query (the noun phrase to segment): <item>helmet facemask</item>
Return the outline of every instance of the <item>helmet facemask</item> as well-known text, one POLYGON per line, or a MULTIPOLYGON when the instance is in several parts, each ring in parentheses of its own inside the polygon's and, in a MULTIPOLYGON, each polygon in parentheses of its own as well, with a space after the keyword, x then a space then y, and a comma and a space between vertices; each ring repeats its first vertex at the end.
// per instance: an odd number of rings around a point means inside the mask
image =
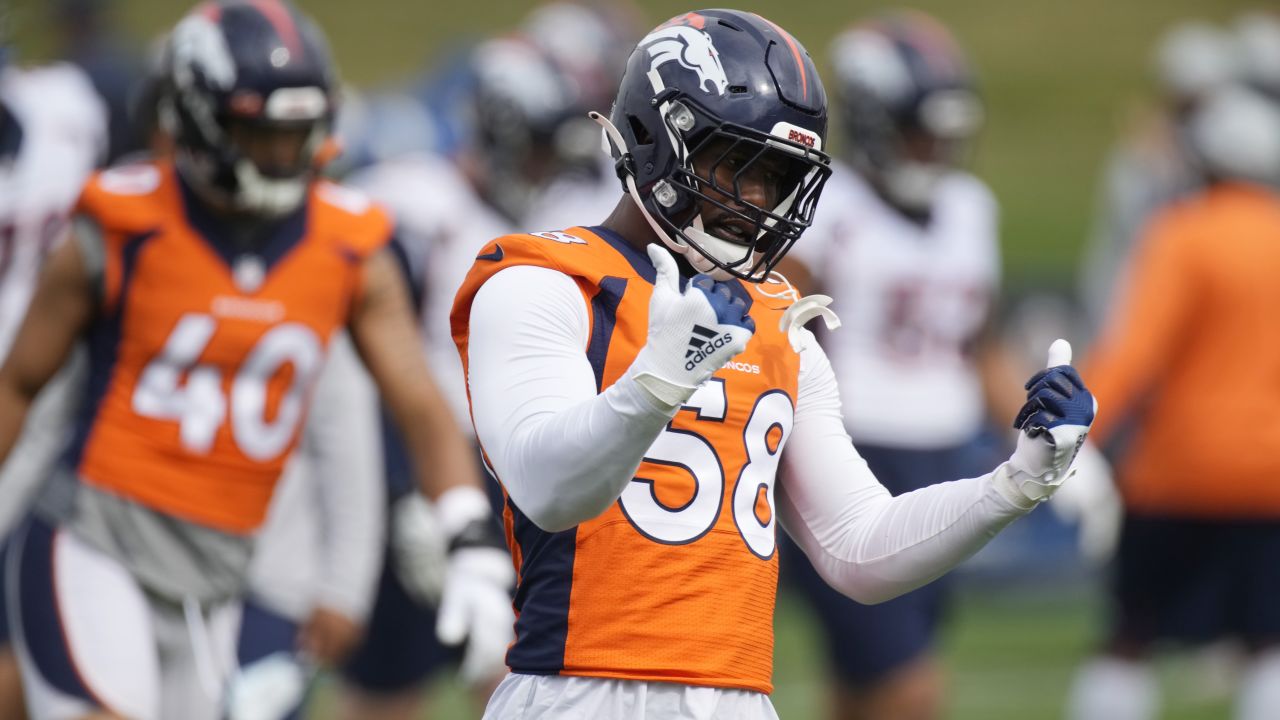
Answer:
POLYGON ((288 19, 267 17, 259 6, 244 1, 202 5, 178 23, 170 35, 162 63, 166 69, 160 109, 161 124, 175 140, 177 166, 183 177, 202 199, 220 210, 270 218, 284 216, 301 206, 311 183, 318 174, 317 159, 331 132, 335 112, 333 95, 334 77, 324 38, 309 20, 288 10, 288 19))
POLYGON ((761 282, 811 223, 822 187, 830 175, 829 157, 802 141, 816 139, 812 132, 789 133, 793 140, 726 122, 718 122, 691 98, 686 96, 663 103, 662 117, 674 150, 675 162, 665 177, 655 182, 640 204, 666 232, 660 233, 669 248, 684 255, 695 269, 721 279, 732 276, 755 282, 761 282), (763 195, 763 205, 752 201, 763 195))
POLYGON ((310 184, 317 175, 316 158, 331 131, 331 102, 320 88, 279 88, 266 100, 266 110, 255 115, 215 114, 197 103, 185 102, 181 96, 176 99, 179 135, 177 159, 186 177, 204 198, 229 210, 268 217, 284 216, 301 205, 310 184))

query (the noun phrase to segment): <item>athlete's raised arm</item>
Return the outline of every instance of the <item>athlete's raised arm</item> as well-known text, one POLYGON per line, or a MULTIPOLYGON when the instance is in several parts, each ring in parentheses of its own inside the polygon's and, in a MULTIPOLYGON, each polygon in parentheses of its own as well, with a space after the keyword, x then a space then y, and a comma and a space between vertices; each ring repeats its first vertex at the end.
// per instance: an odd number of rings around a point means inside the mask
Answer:
POLYGON ((650 446, 697 387, 743 348, 755 327, 739 301, 730 302, 709 277, 700 274, 681 291, 676 262, 666 250, 650 245, 648 252, 656 267, 655 289, 649 305, 648 340, 623 377, 600 393, 585 349, 591 332, 585 300, 573 278, 548 268, 521 266, 504 269, 481 286, 471 307, 468 379, 477 434, 513 502, 539 527, 549 532, 562 531, 598 515, 620 497, 650 446), (727 340, 694 363, 686 355, 692 331, 700 324, 727 340))
POLYGON ((890 599, 934 580, 983 547, 997 532, 1050 497, 1065 478, 1094 416, 1096 404, 1070 364, 1070 346, 1059 340, 1050 351, 1049 367, 1027 382, 1027 401, 1014 423, 1020 430, 1017 450, 1009 460, 983 476, 935 484, 894 498, 876 479, 854 447, 844 427, 835 377, 822 349, 812 339, 802 353, 799 399, 791 439, 785 451, 790 473, 778 489, 780 520, 830 586, 863 603, 875 603, 890 599))
POLYGON ((77 339, 92 319, 96 305, 91 273, 78 242, 65 242, 51 254, 44 268, 26 315, 7 358, 0 370, 0 464, 5 459, 20 435, 28 411, 41 389, 65 363, 77 339))

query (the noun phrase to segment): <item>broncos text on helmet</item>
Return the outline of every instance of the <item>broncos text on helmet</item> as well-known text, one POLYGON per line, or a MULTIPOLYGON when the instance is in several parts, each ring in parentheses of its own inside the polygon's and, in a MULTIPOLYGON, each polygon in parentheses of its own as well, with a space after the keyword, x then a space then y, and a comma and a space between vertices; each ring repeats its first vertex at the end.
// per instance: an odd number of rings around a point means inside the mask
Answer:
POLYGON ((336 75, 327 42, 316 24, 285 0, 222 0, 198 5, 171 31, 164 60, 166 83, 161 102, 161 121, 175 140, 177 165, 182 178, 205 200, 228 210, 275 217, 297 209, 317 171, 315 158, 329 136, 334 115, 336 75), (272 149, 261 152, 264 143, 272 149))
POLYGON ((723 279, 731 276, 761 282, 811 223, 821 189, 830 174, 830 157, 823 152, 827 127, 827 97, 809 54, 790 34, 759 15, 733 10, 704 10, 675 17, 644 36, 629 59, 609 121, 600 118, 622 184, 668 247, 686 258, 695 269, 723 279), (763 168, 771 186, 765 207, 744 196, 743 181, 763 168), (720 220, 709 223, 706 210, 720 220))
POLYGON ((943 175, 966 160, 968 144, 983 123, 983 108, 969 64, 949 31, 932 17, 916 11, 897 11, 850 28, 834 39, 830 55, 837 83, 836 92, 850 161, 891 204, 912 215, 927 215, 932 204, 934 190, 943 175))

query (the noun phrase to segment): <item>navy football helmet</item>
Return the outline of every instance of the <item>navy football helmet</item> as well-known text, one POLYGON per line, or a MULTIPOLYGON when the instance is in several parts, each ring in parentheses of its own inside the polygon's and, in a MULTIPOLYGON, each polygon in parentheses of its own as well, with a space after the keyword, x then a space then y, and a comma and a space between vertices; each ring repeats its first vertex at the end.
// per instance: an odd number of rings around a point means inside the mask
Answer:
POLYGON ((513 220, 519 221, 528 210, 539 188, 567 165, 586 162, 599 157, 593 127, 576 101, 577 95, 568 77, 540 47, 519 35, 492 39, 477 46, 472 55, 473 88, 472 101, 475 158, 482 166, 484 180, 481 192, 492 205, 513 220), (586 124, 587 138, 583 137, 580 124, 586 124))
POLYGON ((966 160, 969 144, 983 122, 983 108, 969 64, 949 32, 933 18, 916 11, 899 11, 850 28, 833 41, 831 57, 837 83, 836 90, 850 161, 892 204, 910 213, 928 213, 939 179, 966 160))
POLYGON ((830 173, 830 157, 823 153, 827 127, 827 99, 810 55, 791 35, 759 15, 731 10, 707 10, 676 17, 645 35, 629 59, 609 121, 600 118, 623 185, 668 247, 685 257, 697 271, 761 282, 811 223, 819 194, 830 173), (744 193, 744 180, 762 174, 770 187, 767 195, 744 193))
POLYGON ((327 42, 317 26, 285 0, 224 0, 197 5, 171 32, 164 61, 167 80, 161 103, 161 122, 174 137, 179 173, 206 200, 229 210, 276 217, 298 208, 317 170, 316 157, 330 134, 334 114, 336 75, 327 42), (251 158, 242 137, 271 137, 275 134, 291 134, 297 141, 298 151, 268 165, 251 158))

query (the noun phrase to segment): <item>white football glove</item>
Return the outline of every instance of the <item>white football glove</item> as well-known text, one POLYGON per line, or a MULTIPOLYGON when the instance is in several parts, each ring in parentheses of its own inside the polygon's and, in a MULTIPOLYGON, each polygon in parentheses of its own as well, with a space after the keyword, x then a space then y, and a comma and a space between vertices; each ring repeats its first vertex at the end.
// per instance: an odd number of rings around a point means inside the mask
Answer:
POLYGON ((478 684, 496 678, 506 671, 505 658, 508 647, 514 639, 514 615, 510 593, 515 581, 515 573, 511 557, 492 517, 488 500, 480 490, 472 487, 459 487, 448 490, 436 500, 435 510, 448 541, 448 557, 437 616, 436 636, 446 645, 466 644, 460 674, 465 683, 478 684))
POLYGON ((439 603, 446 572, 448 543, 439 519, 431 503, 415 490, 394 503, 391 513, 390 542, 395 571, 402 584, 418 602, 435 607, 439 603))
POLYGON ((649 244, 648 254, 656 269, 654 288, 649 307, 648 339, 628 372, 642 388, 658 402, 668 407, 678 407, 686 401, 700 385, 734 356, 743 351, 755 330, 754 322, 746 312, 745 302, 734 295, 728 283, 717 282, 707 275, 695 275, 681 292, 679 266, 666 249, 656 244, 649 244))
POLYGON ((232 677, 228 688, 225 711, 227 720, 281 720, 302 702, 317 671, 316 665, 301 655, 281 651, 269 655, 238 669, 232 677))
POLYGON ((1058 339, 1050 346, 1047 368, 1027 381, 1028 399, 1015 420, 1014 427, 1019 430, 1015 451, 1009 460, 994 472, 995 487, 1006 499, 1018 506, 1028 508, 1051 497, 1069 474, 1072 463, 1084 440, 1096 414, 1097 403, 1071 365, 1071 346, 1066 340, 1058 339))

